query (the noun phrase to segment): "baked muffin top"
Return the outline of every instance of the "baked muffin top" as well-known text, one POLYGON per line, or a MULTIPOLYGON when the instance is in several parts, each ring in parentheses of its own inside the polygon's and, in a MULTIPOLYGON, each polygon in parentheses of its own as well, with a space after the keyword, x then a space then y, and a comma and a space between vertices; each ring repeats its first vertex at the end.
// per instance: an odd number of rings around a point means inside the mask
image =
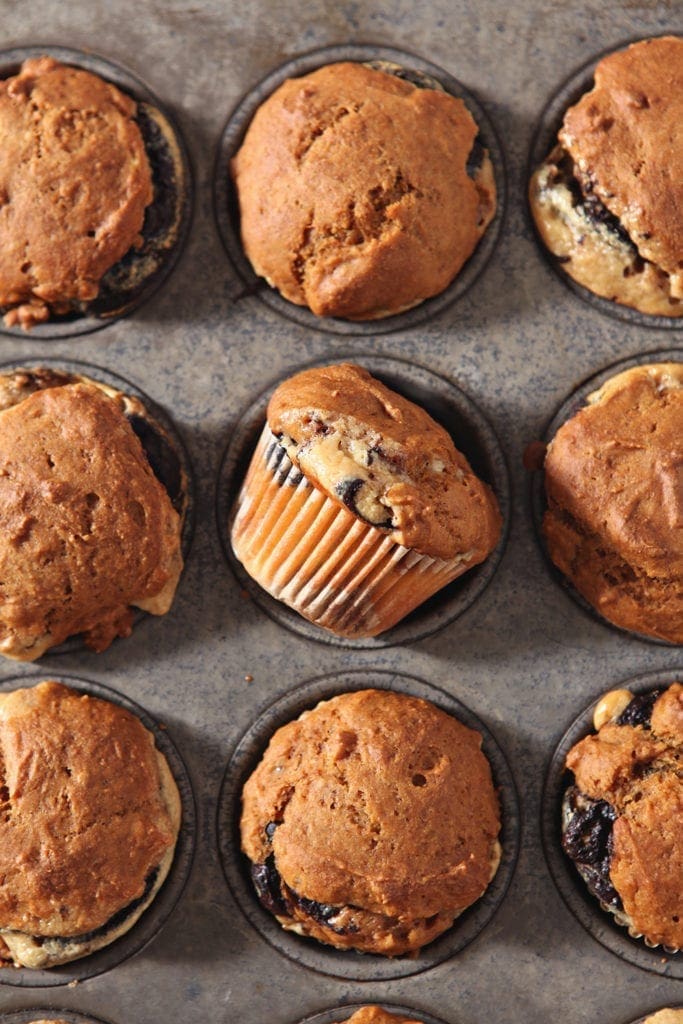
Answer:
POLYGON ((683 493, 681 489, 681 468, 683 464, 683 364, 669 363, 634 367, 615 376, 588 398, 588 404, 562 425, 549 446, 545 461, 545 484, 549 505, 543 525, 551 555, 581 590, 608 618, 630 629, 653 633, 680 643, 683 639, 683 493), (597 546, 588 559, 591 536, 597 546))
POLYGON ((420 1024, 413 1018, 408 1018, 401 1014, 394 1014, 377 1005, 373 1005, 363 1007, 355 1012, 346 1022, 346 1024, 420 1024))
POLYGON ((64 685, 49 681, 34 687, 0 694, 0 761, 3 771, 1 794, 0 841, 0 925, 4 928, 42 936, 77 936, 98 928, 143 893, 147 877, 175 842, 178 826, 169 811, 154 738, 133 714, 115 704, 75 692, 64 685))
POLYGON ((683 1024, 683 1008, 664 1008, 649 1016, 643 1021, 643 1024, 683 1024))
POLYGON ((61 64, 48 56, 25 61, 19 74, 0 82, 0 236, 0 306, 8 309, 4 322, 26 326, 49 318, 50 312, 62 313, 97 296, 101 277, 139 240, 145 208, 153 200, 151 174, 140 130, 134 120, 135 102, 94 74, 61 64))
POLYGON ((479 172, 470 177, 466 166, 478 129, 462 101, 440 90, 420 88, 394 75, 357 63, 336 63, 284 83, 259 107, 231 167, 239 199, 243 246, 255 270, 293 303, 309 306, 315 314, 368 320, 402 311, 445 289, 468 258, 495 212, 495 183, 487 155, 479 172))
POLYGON ((672 295, 683 297, 683 154, 683 38, 667 36, 642 41, 602 58, 595 69, 595 87, 566 112, 559 139, 572 157, 581 180, 619 220, 643 257, 670 274, 672 295))
POLYGON ((88 644, 96 650, 104 650, 117 635, 128 635, 132 620, 131 603, 160 615, 169 609, 182 566, 179 517, 152 470, 139 441, 116 402, 92 385, 80 383, 38 391, 14 406, 0 411, 0 565, 1 569, 0 654, 29 661, 74 633, 83 633, 88 644))
POLYGON ((444 559, 464 553, 479 562, 493 549, 500 535, 501 519, 496 500, 490 488, 475 476, 465 456, 456 449, 449 434, 420 407, 385 387, 364 369, 348 363, 306 370, 283 382, 275 391, 268 406, 267 423, 290 457, 308 479, 367 522, 390 531, 396 542, 425 554, 444 559))
POLYGON ((495 867, 500 817, 488 762, 481 750, 481 736, 427 701, 391 691, 366 690, 341 695, 323 703, 277 731, 243 791, 242 848, 253 863, 262 863, 272 854, 282 880, 300 896, 331 906, 350 905, 380 914, 426 918, 445 910, 456 911, 474 902, 487 887, 495 867))
POLYGON ((675 948, 683 947, 683 894, 680 883, 683 873, 683 783, 680 772, 683 755, 683 685, 674 683, 656 699, 648 728, 610 720, 595 734, 584 738, 571 749, 566 760, 567 768, 573 772, 578 789, 594 801, 606 800, 617 814, 612 829, 612 850, 609 874, 633 929, 653 943, 675 948))

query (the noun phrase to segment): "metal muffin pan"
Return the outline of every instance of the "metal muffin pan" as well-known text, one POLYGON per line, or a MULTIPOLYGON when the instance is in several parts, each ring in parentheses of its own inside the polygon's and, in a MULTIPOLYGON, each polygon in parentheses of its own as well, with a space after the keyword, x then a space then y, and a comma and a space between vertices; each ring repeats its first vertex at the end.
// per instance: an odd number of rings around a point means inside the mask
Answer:
POLYGON ((132 315, 109 322, 106 330, 51 341, 39 332, 0 336, 0 363, 82 360, 135 383, 173 416, 195 470, 197 528, 174 606, 166 617, 151 617, 100 656, 76 647, 31 667, 8 665, 5 672, 27 679, 59 673, 103 683, 166 724, 187 765, 197 800, 197 849, 188 885, 170 920, 144 950, 85 982, 47 992, 0 983, 0 1016, 48 1004, 89 1020, 177 1024, 208 1020, 224 1024, 293 1024, 327 1009, 367 1003, 420 1009, 415 1018, 455 1024, 546 1024, 561 1014, 565 1024, 622 1024, 683 1000, 680 980, 635 966, 595 941, 564 904, 545 862, 540 827, 542 782, 563 727, 603 692, 627 678, 680 666, 680 650, 606 628, 565 596, 549 574, 536 539, 522 452, 569 393, 596 371, 632 354, 650 355, 681 343, 669 324, 650 327, 605 313, 570 290, 548 265, 532 232, 526 202, 527 161, 539 121, 560 80, 626 40, 681 29, 670 0, 635 0, 627 5, 526 0, 505 6, 486 0, 476 6, 457 0, 330 5, 323 0, 238 3, 122 0, 115 5, 40 0, 18 5, 4 0, 4 47, 33 48, 43 40, 87 54, 93 50, 147 80, 177 116, 198 180, 193 226, 172 278, 132 315), (454 697, 491 728, 519 785, 522 848, 512 882, 494 917, 468 946, 424 972, 405 977, 358 981, 310 970, 271 945, 246 919, 225 881, 214 828, 219 796, 229 755, 266 709, 308 680, 350 672, 400 673, 454 697), (216 483, 228 441, 253 427, 241 418, 264 389, 305 364, 334 361, 341 346, 350 359, 378 353, 459 385, 494 428, 510 474, 510 535, 494 577, 465 614, 418 640, 368 650, 316 643, 265 615, 227 566, 215 521, 216 483), (215 160, 228 113, 270 73, 308 52, 359 44, 424 57, 467 86, 489 115, 503 150, 507 184, 505 217, 495 246, 476 284, 420 322, 377 323, 367 335, 353 327, 340 343, 318 323, 301 324, 260 301, 236 300, 246 287, 222 246, 212 202, 215 160))
POLYGON ((460 82, 444 70, 412 53, 384 46, 357 44, 322 48, 296 58, 277 68, 248 92, 229 117, 221 138, 214 168, 214 207, 217 224, 227 253, 244 285, 244 296, 255 294, 274 310, 307 328, 352 336, 370 336, 418 326, 457 300, 474 282, 485 267, 495 248, 503 221, 506 197, 504 157, 491 120, 479 100, 460 82), (480 143, 488 150, 494 171, 497 194, 497 208, 495 216, 472 254, 456 277, 444 291, 403 313, 380 319, 356 322, 333 317, 318 317, 306 307, 290 302, 255 273, 242 248, 236 194, 230 178, 229 165, 239 148, 254 114, 263 101, 287 79, 301 77, 325 65, 344 61, 370 63, 385 62, 406 71, 402 76, 422 87, 435 88, 437 83, 446 92, 463 100, 478 126, 480 143))
POLYGON ((487 559, 449 584, 391 629, 376 637, 356 640, 337 636, 305 619, 282 602, 273 598, 250 577, 234 554, 230 542, 231 511, 265 421, 267 403, 278 381, 255 400, 241 415, 224 456, 219 475, 216 503, 217 525, 225 555, 241 586, 247 590, 259 607, 278 623, 300 635, 328 645, 359 649, 376 649, 419 640, 444 627, 464 613, 476 600, 491 580, 503 555, 509 527, 510 487, 505 458, 492 428, 474 402, 456 385, 424 367, 391 357, 375 355, 352 356, 342 355, 322 362, 355 362, 367 369, 387 386, 424 408, 449 432, 457 448, 466 455, 475 473, 491 486, 498 500, 503 521, 500 540, 487 559))
POLYGON ((298 964, 320 973, 354 981, 375 981, 401 978, 421 973, 456 955, 478 936, 492 918, 505 896, 514 872, 520 841, 520 820, 518 799, 513 777, 502 750, 488 728, 460 702, 448 694, 420 680, 396 673, 372 671, 350 671, 315 679, 301 685, 277 701, 256 720, 235 749, 227 768, 218 805, 217 834, 223 869, 233 895, 247 919, 271 945, 298 964), (451 928, 421 950, 418 955, 392 958, 335 949, 285 930, 259 903, 249 874, 249 862, 240 852, 239 825, 242 787, 259 762, 274 732, 320 702, 339 694, 370 688, 397 691, 427 700, 482 735, 482 748, 489 761, 501 806, 501 861, 497 872, 483 896, 457 918, 451 928))
MULTIPOLYGON (((6 327, 0 316, 0 332, 17 338, 56 339, 90 333, 104 327, 114 319, 132 313, 160 287, 172 271, 181 253, 189 232, 193 201, 193 181, 187 148, 173 118, 143 81, 127 69, 91 51, 78 50, 68 47, 47 45, 21 47, 0 51, 0 80, 16 74, 24 60, 45 55, 95 74, 116 86, 141 105, 136 118, 140 124, 146 148, 155 155, 150 161, 155 197, 147 210, 154 212, 151 219, 146 213, 142 231, 144 242, 149 243, 167 218, 176 216, 171 209, 175 204, 177 194, 179 207, 176 240, 167 251, 160 251, 158 266, 138 288, 121 291, 112 275, 113 267, 103 276, 100 294, 90 302, 87 311, 54 316, 45 323, 34 325, 29 334, 20 327, 6 327), (172 141, 165 139, 145 111, 147 105, 161 112, 172 141), (183 179, 176 190, 168 181, 169 172, 173 182, 177 171, 183 179)), ((125 256, 114 267, 124 262, 125 256)))
POLYGON ((144 948, 165 924, 183 893, 191 871, 196 839, 196 810, 191 782, 182 758, 166 729, 153 720, 144 709, 128 698, 101 684, 70 675, 42 673, 0 678, 0 692, 9 692, 20 688, 29 687, 47 679, 63 683, 73 689, 121 706, 136 716, 153 735, 158 749, 166 759, 179 791, 182 808, 182 819, 172 865, 168 875, 153 901, 130 930, 110 944, 90 955, 49 969, 7 968, 0 970, 0 984, 31 989, 73 985, 112 969, 144 948))
MULTIPOLYGON (((619 925, 610 913, 602 910, 598 901, 590 893, 575 867, 562 850, 559 840, 561 825, 561 807, 564 794, 573 776, 565 767, 565 759, 570 749, 583 737, 594 733, 593 713, 602 693, 598 693, 594 702, 579 714, 562 737, 551 759, 544 788, 541 824, 545 854, 550 872, 564 901, 579 921, 597 941, 627 962, 649 971, 683 981, 683 951, 670 953, 660 947, 650 947, 641 939, 634 939, 625 927, 619 925)), ((677 672, 673 669, 650 673, 614 684, 610 689, 624 688, 638 694, 665 687, 683 679, 683 668, 677 672)))

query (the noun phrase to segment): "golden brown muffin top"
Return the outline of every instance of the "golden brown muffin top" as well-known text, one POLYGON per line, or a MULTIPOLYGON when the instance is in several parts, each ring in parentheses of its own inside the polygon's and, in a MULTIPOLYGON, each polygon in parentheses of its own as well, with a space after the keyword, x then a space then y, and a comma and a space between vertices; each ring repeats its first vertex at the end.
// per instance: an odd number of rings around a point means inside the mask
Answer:
POLYGON ((309 306, 315 314, 367 319, 401 311, 445 289, 469 256, 495 211, 495 186, 487 157, 487 174, 477 183, 467 175, 466 165, 478 128, 462 101, 442 91, 420 88, 391 74, 356 63, 330 64, 302 77, 285 81, 257 110, 231 168, 239 197, 243 246, 255 269, 292 302, 309 306))
POLYGON ((643 1024, 683 1024, 683 1008, 664 1008, 649 1016, 643 1021, 643 1024))
POLYGON ((140 443, 116 402, 93 386, 81 383, 39 391, 0 413, 0 653, 29 661, 74 633, 85 633, 87 642, 96 650, 104 650, 116 635, 130 633, 130 604, 138 604, 158 613, 168 610, 182 566, 180 550, 180 521, 163 486, 156 479, 140 443))
POLYGON ((605 800, 614 807, 618 815, 613 826, 613 850, 609 874, 635 929, 654 943, 679 948, 683 946, 683 894, 680 883, 683 873, 683 779, 680 774, 683 751, 683 685, 674 682, 656 701, 651 718, 651 728, 610 723, 603 725, 597 734, 586 737, 571 749, 566 760, 567 767, 573 772, 577 787, 593 800, 605 800))
POLYGON ((595 87, 566 113, 560 139, 573 158, 583 183, 588 183, 604 204, 621 222, 642 256, 661 267, 671 275, 673 293, 683 295, 683 134, 683 38, 669 36, 641 41, 602 59, 595 69, 595 87))
POLYGON ((490 881, 500 823, 499 810, 488 761, 481 751, 481 736, 427 701, 389 691, 368 690, 341 695, 323 703, 275 732, 262 760, 243 788, 242 847, 252 862, 263 863, 272 851, 282 881, 300 896, 334 906, 349 904, 381 914, 427 917, 444 910, 459 910, 479 897, 490 881), (270 840, 266 825, 278 823, 270 840))
POLYGON ((77 692, 50 680, 34 687, 0 695, 0 763, 2 770, 0 833, 0 923, 2 927, 40 936, 77 936, 103 926, 110 917, 143 894, 147 877, 175 841, 175 831, 162 797, 159 764, 153 737, 133 714, 118 706, 77 692))
POLYGON ((363 1007, 355 1012, 346 1022, 346 1024, 420 1024, 413 1018, 408 1018, 401 1014, 394 1014, 377 1005, 373 1005, 363 1007))
POLYGON ((637 366, 611 378, 588 399, 588 404, 561 426, 549 447, 545 461, 545 483, 549 502, 575 518, 588 531, 599 535, 627 562, 653 577, 683 580, 683 490, 681 485, 683 465, 683 362, 637 366))
POLYGON ((501 531, 501 519, 495 497, 489 487, 475 476, 465 456, 456 449, 449 434, 420 407, 385 387, 364 369, 349 363, 306 370, 280 384, 270 400, 267 417, 271 431, 282 438, 288 454, 305 475, 331 497, 357 512, 359 508, 344 501, 345 487, 355 480, 362 481, 362 489, 373 502, 396 542, 424 554, 446 559, 462 553, 476 554, 479 562, 495 547, 501 531))
POLYGON ((26 326, 48 318, 50 310, 66 312, 73 303, 92 300, 98 293, 100 279, 139 239, 145 208, 152 200, 151 172, 139 128, 133 119, 137 108, 134 101, 92 73, 62 65, 48 56, 25 61, 19 74, 0 83, 0 237, 0 307, 11 307, 5 321, 10 325, 19 322, 26 326))

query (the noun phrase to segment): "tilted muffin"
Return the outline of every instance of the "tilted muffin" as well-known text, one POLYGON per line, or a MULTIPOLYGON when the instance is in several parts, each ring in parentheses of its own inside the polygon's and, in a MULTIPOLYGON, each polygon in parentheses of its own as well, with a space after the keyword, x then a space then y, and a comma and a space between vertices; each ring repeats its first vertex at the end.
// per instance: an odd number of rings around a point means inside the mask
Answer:
POLYGON ((33 660, 68 637, 80 633, 89 647, 102 652, 116 636, 130 635, 134 606, 158 615, 169 611, 182 568, 181 534, 186 482, 165 434, 140 401, 80 376, 41 368, 0 374, 0 654, 19 660, 33 660), (173 493, 179 512, 174 508, 167 488, 156 477, 152 462, 173 493))
POLYGON ((567 274, 596 294, 647 313, 671 317, 683 317, 683 131, 683 38, 669 36, 641 41, 601 59, 595 70, 595 87, 566 112, 557 145, 531 178, 530 197, 532 212, 542 240, 567 274))
POLYGON ((612 691, 597 705, 594 723, 598 732, 583 739, 570 750, 565 763, 574 776, 574 783, 565 796, 563 820, 563 845, 595 897, 636 938, 644 937, 646 944, 674 951, 683 947, 683 789, 683 685, 675 683, 665 690, 657 690, 634 697, 628 690, 612 691))
POLYGON ((367 320, 399 313, 444 290, 469 258, 495 212, 495 182, 488 154, 476 141, 479 129, 462 101, 438 89, 421 88, 404 79, 360 63, 336 63, 283 83, 257 110, 231 168, 239 203, 242 243, 253 268, 289 301, 307 306, 317 315, 367 320))
POLYGON ((107 295, 102 315, 112 315, 126 307, 152 278, 177 242, 186 186, 182 159, 172 130, 160 111, 148 104, 137 104, 113 85, 94 74, 44 56, 25 61, 19 73, 0 82, 0 232, 0 306, 6 325, 28 328, 55 315, 81 313, 94 308, 101 290, 107 295))
POLYGON ((0 824, 0 965, 44 969, 79 958, 107 945, 130 929, 154 898, 170 870, 181 817, 180 797, 166 760, 155 747, 154 738, 133 714, 117 705, 79 693, 51 680, 30 688, 0 694, 0 762, 2 769, 0 824))
POLYGON ((252 864, 251 873, 260 900, 284 927, 337 947, 393 956, 418 950, 451 926, 455 918, 482 895, 497 869, 500 858, 498 803, 487 759, 481 751, 481 736, 426 701, 391 691, 367 690, 341 695, 324 702, 276 732, 258 766, 244 786, 241 825, 242 847, 252 864))
POLYGON ((616 375, 586 399, 588 404, 562 425, 548 447, 544 467, 548 508, 542 523, 549 556, 599 614, 621 628, 683 644, 683 496, 679 482, 683 457, 683 363, 639 365, 616 375))
POLYGON ((495 497, 487 485, 478 479, 447 433, 425 411, 378 382, 364 369, 348 363, 306 370, 280 384, 269 402, 266 424, 235 506, 231 537, 233 550, 248 572, 266 591, 311 621, 343 637, 369 637, 385 631, 446 584, 485 559, 498 543, 502 522, 495 497))
POLYGON ((410 1018, 400 1014, 392 1013, 377 1005, 371 1005, 360 1008, 347 1019, 346 1024, 421 1024, 414 1018, 410 1018))

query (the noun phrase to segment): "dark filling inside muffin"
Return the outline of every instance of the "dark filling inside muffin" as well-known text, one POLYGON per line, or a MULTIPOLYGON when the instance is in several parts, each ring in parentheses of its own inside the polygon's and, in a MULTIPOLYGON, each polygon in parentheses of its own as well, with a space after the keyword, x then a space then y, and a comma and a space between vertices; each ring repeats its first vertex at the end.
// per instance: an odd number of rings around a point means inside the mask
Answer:
POLYGON ((583 179, 578 173, 572 157, 559 145, 549 158, 556 168, 555 183, 565 184, 571 194, 574 207, 578 207, 587 219, 594 225, 604 227, 617 239, 632 250, 634 258, 640 259, 635 245, 617 217, 612 214, 595 193, 593 183, 588 179, 583 179))
POLYGON ((381 529, 391 529, 393 525, 393 520, 391 516, 380 521, 373 520, 361 512, 359 505, 359 498, 362 490, 366 485, 366 481, 360 478, 348 479, 342 481, 336 485, 335 490, 337 495, 346 507, 359 518, 370 525, 374 526, 381 529))
POLYGON ((617 725, 640 726, 650 730, 652 713, 655 703, 664 691, 660 688, 650 692, 634 696, 621 714, 616 720, 617 725))

